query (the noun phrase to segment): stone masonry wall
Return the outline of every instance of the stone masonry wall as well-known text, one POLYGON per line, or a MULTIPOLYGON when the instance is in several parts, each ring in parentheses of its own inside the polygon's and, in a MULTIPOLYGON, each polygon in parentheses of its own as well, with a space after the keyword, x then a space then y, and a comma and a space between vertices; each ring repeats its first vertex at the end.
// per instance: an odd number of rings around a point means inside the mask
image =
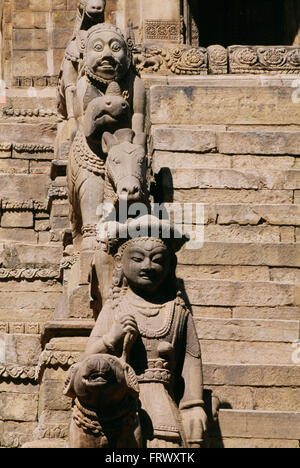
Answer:
POLYGON ((62 256, 62 245, 51 233, 51 223, 48 205, 48 193, 51 182, 50 171, 56 126, 55 107, 55 94, 45 88, 34 97, 30 97, 24 90, 8 90, 6 106, 0 113, 0 272, 0 446, 19 446, 31 439, 38 420, 39 387, 35 380, 35 370, 41 351, 41 335, 45 323, 51 320, 55 308, 60 296, 62 287, 59 281, 59 266, 62 256))
MULTIPOLYGON (((66 46, 72 35, 76 18, 77 0, 3 0, 3 27, 4 47, 2 60, 3 64, 3 77, 7 85, 20 86, 29 86, 33 84, 37 86, 42 86, 46 85, 55 86, 66 46)), ((121 6, 119 0, 109 1, 106 14, 106 21, 115 23, 121 20, 121 6)))

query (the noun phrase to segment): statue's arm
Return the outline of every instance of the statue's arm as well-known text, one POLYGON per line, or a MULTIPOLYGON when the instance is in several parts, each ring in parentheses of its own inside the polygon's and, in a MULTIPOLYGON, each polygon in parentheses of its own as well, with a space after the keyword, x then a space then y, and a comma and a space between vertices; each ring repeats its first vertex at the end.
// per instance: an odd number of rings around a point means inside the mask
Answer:
POLYGON ((134 96, 133 109, 132 128, 136 134, 144 133, 145 127, 146 102, 146 92, 144 84, 140 77, 136 77, 134 84, 134 96))
POLYGON ((132 335, 134 340, 138 334, 136 321, 132 315, 126 314, 119 317, 113 317, 113 312, 110 306, 110 301, 107 301, 98 318, 88 341, 86 350, 83 357, 92 354, 111 354, 120 357, 123 351, 123 344, 125 336, 128 332, 132 335))

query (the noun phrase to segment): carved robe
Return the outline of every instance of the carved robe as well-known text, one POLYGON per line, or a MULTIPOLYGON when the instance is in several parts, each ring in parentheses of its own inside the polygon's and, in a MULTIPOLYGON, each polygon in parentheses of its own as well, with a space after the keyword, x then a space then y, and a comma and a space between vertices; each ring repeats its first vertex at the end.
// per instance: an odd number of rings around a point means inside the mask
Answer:
MULTIPOLYGON (((107 301, 98 318, 89 340, 90 345, 108 333, 114 321, 118 319, 118 314, 131 314, 136 318, 139 334, 131 350, 129 363, 135 371, 140 385, 140 400, 141 404, 140 417, 145 447, 152 448, 159 447, 166 448, 187 447, 187 444, 180 414, 179 404, 189 383, 182 380, 182 371, 185 365, 187 355, 201 368, 201 359, 199 342, 191 313, 181 304, 175 300, 162 304, 150 304, 131 292, 127 293, 121 297, 118 309, 113 309, 111 300, 107 301)), ((113 352, 118 356, 121 356, 122 349, 117 349, 113 352)))

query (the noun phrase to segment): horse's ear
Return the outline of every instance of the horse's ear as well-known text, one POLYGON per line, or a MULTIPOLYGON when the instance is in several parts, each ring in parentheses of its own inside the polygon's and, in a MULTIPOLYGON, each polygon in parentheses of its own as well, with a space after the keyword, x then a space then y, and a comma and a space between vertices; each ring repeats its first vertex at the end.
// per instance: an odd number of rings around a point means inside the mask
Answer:
POLYGON ((120 129, 115 132, 114 135, 117 139, 119 144, 125 142, 133 143, 132 142, 135 134, 133 130, 128 128, 123 128, 125 129, 120 129))
POLYGON ((105 154, 107 155, 112 147, 118 144, 118 140, 115 136, 108 132, 105 132, 102 137, 102 149, 104 153, 105 154))
POLYGON ((134 371, 130 365, 124 362, 123 367, 124 373, 126 381, 127 386, 130 393, 133 397, 137 398, 139 394, 140 388, 139 390, 139 385, 137 377, 134 371))

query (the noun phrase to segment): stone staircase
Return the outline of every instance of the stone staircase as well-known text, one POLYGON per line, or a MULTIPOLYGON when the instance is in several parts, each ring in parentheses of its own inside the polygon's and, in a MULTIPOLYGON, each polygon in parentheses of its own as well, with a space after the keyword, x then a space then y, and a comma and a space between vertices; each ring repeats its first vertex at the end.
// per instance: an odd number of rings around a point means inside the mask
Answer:
MULTIPOLYGON (((208 445, 212 447, 299 447, 300 433, 300 353, 298 349, 300 314, 299 308, 300 216, 299 104, 293 104, 293 76, 266 76, 240 77, 228 76, 175 78, 151 75, 144 77, 148 88, 153 168, 160 189, 155 193, 159 202, 198 203, 204 204, 204 217, 200 224, 204 230, 204 246, 198 250, 184 250, 179 254, 177 272, 192 306, 202 350, 206 396, 213 394, 220 399, 219 421, 209 429, 208 445)), ((63 259, 65 287, 68 287, 68 272, 73 259, 63 256, 64 233, 68 226, 68 205, 66 197, 65 161, 52 165, 55 130, 55 89, 44 88, 34 97, 28 96, 27 89, 9 91, 7 112, 0 119, 0 183, 1 214, 0 237, 0 341, 2 354, 0 360, 0 446, 64 446, 68 433, 71 403, 62 393, 65 371, 83 352, 92 323, 90 317, 80 318, 80 330, 62 316, 55 320, 54 311, 63 291, 60 266, 63 259), (34 377, 40 375, 39 384, 34 377)))
POLYGON ((186 83, 181 79, 152 87, 150 94, 150 118, 152 125, 153 166, 157 181, 162 185, 157 201, 175 203, 180 207, 185 203, 199 203, 204 205, 204 220, 193 219, 194 229, 197 223, 203 224, 204 244, 200 250, 182 250, 179 255, 177 274, 183 280, 184 288, 193 310, 203 355, 205 389, 220 399, 219 423, 211 429, 209 447, 299 447, 300 433, 299 345, 300 237, 299 232, 300 216, 299 106, 293 102, 292 77, 214 77, 186 83))

